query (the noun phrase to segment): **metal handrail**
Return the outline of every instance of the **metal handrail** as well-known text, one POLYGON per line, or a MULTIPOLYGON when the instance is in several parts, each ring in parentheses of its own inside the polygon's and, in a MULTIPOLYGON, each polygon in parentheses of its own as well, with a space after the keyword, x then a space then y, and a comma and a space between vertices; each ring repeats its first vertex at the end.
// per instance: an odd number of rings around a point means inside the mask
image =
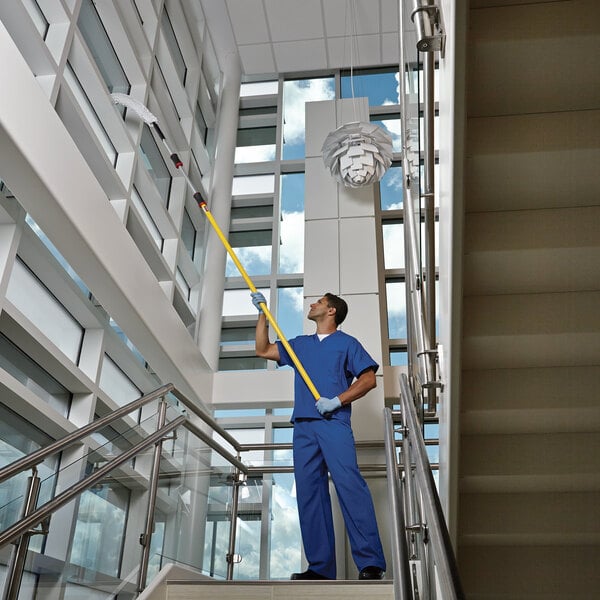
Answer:
MULTIPOLYGON (((411 314, 411 320, 414 330, 416 349, 416 355, 420 364, 421 377, 425 381, 431 381, 430 363, 426 351, 431 350, 430 345, 424 325, 422 300, 420 292, 421 288, 419 253, 417 245, 416 226, 414 215, 414 206, 410 182, 411 172, 411 152, 409 146, 408 123, 408 113, 406 103, 406 99, 408 95, 405 76, 406 52, 403 39, 400 45, 400 67, 399 88, 400 110, 400 123, 402 150, 402 167, 405 179, 403 198, 405 228, 405 249, 407 277, 407 284, 406 293, 408 310, 411 314)), ((405 25, 402 4, 399 11, 399 30, 403 33, 405 25)), ((412 363, 412 355, 408 358, 412 363)))
POLYGON ((388 497, 390 509, 391 525, 391 536, 392 558, 394 569, 394 594, 396 600, 407 600, 412 599, 410 570, 406 537, 405 533, 406 527, 403 505, 401 499, 399 470, 396 455, 396 447, 392 415, 390 409, 384 409, 386 461, 388 489, 388 497))
POLYGON ((0 547, 13 541, 40 523, 51 514, 66 504, 84 491, 88 489, 110 472, 158 441, 185 422, 186 417, 181 415, 143 440, 110 461, 92 474, 74 484, 45 504, 7 529, 0 533, 0 547))
MULTIPOLYGON (((171 392, 188 410, 201 419, 240 453, 241 445, 211 417, 201 411, 185 396, 175 388, 174 384, 170 383, 164 385, 149 393, 115 410, 109 414, 89 424, 38 450, 11 463, 0 470, 0 483, 19 473, 37 465, 50 455, 60 452, 74 443, 99 430, 116 420, 153 401, 171 392)), ((201 430, 196 427, 194 433, 198 434, 201 430)))
MULTIPOLYGON (((51 514, 91 487, 104 476, 150 446, 155 445, 151 477, 149 481, 149 496, 144 533, 139 537, 143 548, 138 577, 137 588, 139 592, 145 588, 150 548, 150 540, 153 530, 162 443, 166 435, 182 425, 235 467, 237 473, 247 475, 248 468, 239 460, 241 445, 211 417, 200 410, 171 384, 166 384, 99 419, 28 455, 17 460, 0 470, 0 483, 28 469, 32 469, 38 486, 37 465, 47 457, 57 453, 119 419, 161 397, 157 430, 118 456, 109 461, 101 468, 71 486, 35 511, 35 504, 26 506, 21 519, 0 534, 0 547, 19 539, 15 555, 13 551, 8 579, 9 585, 5 589, 5 598, 12 600, 18 596, 28 539, 34 533, 48 533, 42 530, 36 531, 31 528, 46 521, 51 514), (167 405, 164 397, 171 392, 189 412, 181 415, 165 425, 167 405), (190 413, 198 417, 213 430, 209 433, 204 431, 190 420, 190 413), (236 450, 236 457, 211 436, 215 432, 236 450)), ((235 514, 232 514, 229 557, 235 544, 235 514)), ((232 575, 232 563, 228 567, 228 580, 232 575)), ((240 483, 237 477, 235 492, 240 483)))
MULTIPOLYGON (((461 584, 454 552, 450 538, 428 458, 407 376, 403 374, 400 379, 402 416, 405 434, 410 436, 412 453, 414 457, 416 484, 426 520, 429 533, 429 542, 432 546, 435 563, 435 570, 441 591, 441 595, 444 600, 461 600, 465 597, 461 584)), ((407 471, 409 465, 404 464, 407 471)))
POLYGON ((167 384, 150 393, 145 395, 99 419, 87 425, 76 430, 62 438, 27 455, 11 463, 0 470, 0 483, 10 478, 19 473, 35 466, 41 462, 50 455, 58 453, 72 444, 101 429, 108 424, 119 418, 124 416, 135 410, 156 399, 163 396, 173 389, 173 384, 167 384))

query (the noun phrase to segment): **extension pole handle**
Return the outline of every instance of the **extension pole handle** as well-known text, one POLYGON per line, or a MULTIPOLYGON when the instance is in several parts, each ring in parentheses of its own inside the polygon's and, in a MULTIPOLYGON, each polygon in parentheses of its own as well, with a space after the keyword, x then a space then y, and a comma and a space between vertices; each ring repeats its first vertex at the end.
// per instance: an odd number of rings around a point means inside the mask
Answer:
MULTIPOLYGON (((267 319, 276 332, 279 339, 288 353, 298 372, 317 401, 321 397, 305 369, 279 327, 275 319, 265 303, 259 303, 267 319)), ((256 292, 257 288, 255 286, 224 235, 204 201, 200 201, 199 204, 239 271, 249 288, 251 292, 256 292)))

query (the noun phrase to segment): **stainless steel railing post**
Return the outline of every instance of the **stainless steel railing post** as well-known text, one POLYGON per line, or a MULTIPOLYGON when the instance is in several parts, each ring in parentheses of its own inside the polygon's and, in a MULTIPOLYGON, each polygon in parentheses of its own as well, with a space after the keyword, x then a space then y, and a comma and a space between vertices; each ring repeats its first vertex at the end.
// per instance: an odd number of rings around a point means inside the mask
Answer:
MULTIPOLYGON (((154 530, 155 518, 154 520, 160 469, 160 465, 162 449, 164 438, 160 438, 155 445, 151 472, 149 481, 148 500, 145 529, 140 538, 140 543, 143 547, 138 574, 137 585, 138 592, 141 592, 146 587, 146 583, 149 561, 152 535, 154 530)), ((160 402, 156 429, 159 430, 164 426, 166 421, 167 404, 163 396, 160 402)))
POLYGON ((226 556, 227 568, 226 580, 233 580, 233 574, 234 564, 240 562, 239 557, 236 557, 235 550, 237 527, 237 521, 239 505, 239 488, 245 480, 245 477, 240 470, 236 468, 233 477, 232 502, 230 530, 228 552, 226 556))
MULTIPOLYGON (((3 596, 3 600, 17 600, 21 584, 30 539, 34 532, 28 531, 23 533, 16 543, 11 556, 10 562, 7 568, 8 573, 3 596)), ((32 474, 28 479, 28 484, 26 494, 26 499, 22 513, 21 518, 27 517, 35 510, 38 500, 41 483, 38 473, 37 468, 33 466, 32 474)))
POLYGON ((395 440, 392 414, 390 410, 384 408, 386 464, 388 488, 388 497, 390 509, 392 558, 394 570, 394 578, 393 583, 395 600, 408 600, 412 599, 410 571, 406 536, 406 530, 404 510, 401 499, 399 471, 397 461, 395 440))

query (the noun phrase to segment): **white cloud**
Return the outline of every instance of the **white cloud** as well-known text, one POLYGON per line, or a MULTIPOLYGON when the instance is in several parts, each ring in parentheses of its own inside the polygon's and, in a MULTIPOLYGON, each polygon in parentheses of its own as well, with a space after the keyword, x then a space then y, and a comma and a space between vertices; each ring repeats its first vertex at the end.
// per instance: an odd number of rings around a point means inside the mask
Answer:
POLYGON ((237 147, 235 151, 235 163, 264 162, 275 160, 275 145, 263 145, 261 146, 245 146, 237 147))
POLYGON ((399 233, 399 228, 404 227, 401 225, 395 225, 391 226, 383 226, 383 233, 385 257, 385 264, 386 268, 404 268, 405 263, 404 246, 404 239, 399 233))
POLYGON ((304 301, 303 292, 301 288, 282 288, 281 293, 284 297, 285 296, 290 299, 290 303, 296 311, 302 312, 304 307, 303 302, 304 301))
POLYGON ((280 232, 282 244, 280 260, 281 272, 288 273, 294 273, 303 272, 304 264, 304 214, 301 212, 289 212, 283 214, 280 232))
POLYGON ((334 99, 335 95, 331 79, 317 79, 287 82, 284 84, 284 137, 287 144, 300 143, 304 141, 305 117, 305 103, 311 101, 330 100, 334 99))

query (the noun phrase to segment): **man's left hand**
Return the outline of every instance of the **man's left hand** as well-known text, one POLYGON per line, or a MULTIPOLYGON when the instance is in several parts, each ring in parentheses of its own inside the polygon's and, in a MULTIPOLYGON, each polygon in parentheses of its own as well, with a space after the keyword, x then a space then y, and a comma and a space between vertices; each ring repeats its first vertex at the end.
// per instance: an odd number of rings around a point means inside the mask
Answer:
POLYGON ((337 396, 333 398, 320 397, 316 403, 316 407, 320 414, 324 416, 332 412, 341 407, 341 402, 337 396))

